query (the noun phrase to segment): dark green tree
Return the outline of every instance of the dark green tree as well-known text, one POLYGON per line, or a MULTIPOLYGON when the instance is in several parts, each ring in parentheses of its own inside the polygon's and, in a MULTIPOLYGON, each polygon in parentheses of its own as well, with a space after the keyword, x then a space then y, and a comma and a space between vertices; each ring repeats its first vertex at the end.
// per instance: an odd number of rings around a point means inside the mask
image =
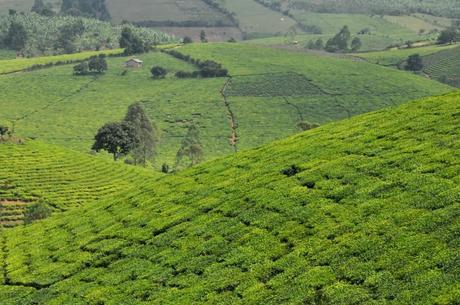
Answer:
POLYGON ((322 39, 320 38, 316 40, 315 45, 315 49, 320 50, 324 49, 324 43, 322 39))
POLYGON ((41 15, 48 16, 53 16, 54 14, 54 12, 50 3, 44 4, 46 3, 42 0, 35 0, 34 4, 32 7, 31 11, 41 15))
POLYGON ((203 29, 200 33, 200 40, 202 43, 206 43, 208 42, 206 33, 203 29))
POLYGON ((460 34, 456 28, 454 27, 452 27, 443 31, 442 31, 438 37, 437 42, 439 44, 443 44, 454 43, 460 40, 460 34))
POLYGON ((138 36, 134 34, 130 28, 126 27, 122 30, 121 36, 119 42, 121 48, 124 48, 124 54, 126 55, 130 55, 142 53, 146 51, 146 48, 143 42, 138 36))
POLYGON ((66 24, 59 29, 59 35, 56 44, 56 48, 59 49, 59 48, 63 49, 65 53, 74 53, 76 50, 75 43, 74 45, 75 40, 83 34, 85 30, 85 27, 82 20, 79 20, 72 23, 66 24))
POLYGON ((343 52, 348 50, 348 45, 351 38, 351 34, 349 28, 345 25, 338 34, 337 34, 332 38, 327 41, 325 49, 329 52, 343 52))
POLYGON ((184 158, 188 158, 189 162, 188 166, 193 166, 201 162, 202 162, 204 154, 202 145, 200 139, 200 135, 199 130, 193 123, 189 128, 187 134, 183 140, 180 148, 176 155, 176 168, 180 166, 184 158))
POLYGON ((136 133, 135 128, 126 122, 120 123, 109 123, 100 128, 95 137, 95 142, 91 148, 97 152, 104 150, 112 154, 115 162, 120 156, 127 154, 134 148, 138 141, 136 133))
POLYGON ((160 79, 165 78, 167 74, 167 70, 165 68, 158 66, 153 66, 151 70, 152 77, 156 79, 160 79))
POLYGON ((140 164, 146 166, 147 161, 153 161, 155 156, 159 139, 159 132, 155 124, 151 122, 144 109, 143 104, 139 102, 130 106, 126 115, 124 121, 134 128, 137 140, 132 150, 133 159, 135 164, 140 164))
POLYGON ((90 72, 102 73, 108 69, 108 66, 104 54, 102 54, 98 56, 94 56, 89 59, 88 66, 90 72))
POLYGON ((354 52, 358 51, 362 46, 362 43, 360 38, 358 37, 356 37, 352 40, 351 45, 351 50, 354 52))
POLYGON ((418 54, 413 54, 408 57, 406 66, 405 67, 406 70, 412 71, 417 72, 415 71, 420 71, 424 68, 423 61, 420 55, 418 54))
POLYGON ((21 23, 13 21, 10 25, 5 40, 5 45, 9 48, 18 51, 23 50, 27 42, 27 33, 25 28, 21 23))
POLYGON ((192 38, 188 37, 190 36, 185 36, 183 39, 183 43, 186 44, 191 43, 193 42, 192 38))
POLYGON ((0 125, 0 140, 2 140, 4 136, 8 134, 9 132, 9 128, 6 126, 0 125))
POLYGON ((80 75, 78 76, 85 75, 89 74, 89 69, 88 62, 85 61, 78 64, 73 67, 74 75, 80 75))

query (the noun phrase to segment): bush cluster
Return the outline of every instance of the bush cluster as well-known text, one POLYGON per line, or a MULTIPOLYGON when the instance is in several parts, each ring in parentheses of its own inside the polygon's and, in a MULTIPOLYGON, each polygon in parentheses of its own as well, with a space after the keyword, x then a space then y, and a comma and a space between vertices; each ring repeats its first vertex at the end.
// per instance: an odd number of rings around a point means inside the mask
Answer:
POLYGON ((175 50, 164 50, 162 51, 178 59, 185 61, 194 65, 199 68, 199 71, 190 72, 184 71, 179 71, 176 73, 176 77, 181 78, 194 78, 201 77, 205 78, 220 77, 224 77, 228 76, 228 69, 223 68, 221 64, 211 60, 200 61, 202 60, 192 58, 190 55, 186 55, 179 52, 175 50))

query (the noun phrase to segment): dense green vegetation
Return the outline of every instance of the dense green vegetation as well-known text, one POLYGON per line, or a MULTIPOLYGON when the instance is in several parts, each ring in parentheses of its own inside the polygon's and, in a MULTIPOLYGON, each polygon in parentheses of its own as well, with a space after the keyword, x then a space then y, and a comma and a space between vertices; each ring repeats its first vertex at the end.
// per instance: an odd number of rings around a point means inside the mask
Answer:
POLYGON ((0 225, 12 225, 21 223, 24 218, 25 207, 33 203, 42 202, 57 212, 117 194, 125 193, 144 180, 156 178, 152 172, 138 168, 124 166, 58 147, 35 141, 27 141, 23 146, 6 142, 0 144, 0 205, 0 225), (2 205, 7 207, 6 211, 2 210, 2 205))
MULTIPOLYGON (((38 223, 1 232, 0 297, 4 305, 55 304, 331 304, 337 305, 412 304, 455 305, 459 298, 459 251, 460 119, 460 93, 429 99, 327 125, 276 143, 203 165, 176 175, 139 182, 136 189, 116 194, 51 217, 38 223)), ((24 146, 0 147, 10 166, 30 171, 41 164, 40 156, 47 155, 45 161, 50 162, 49 148, 32 142, 24 146), (37 159, 26 164, 22 162, 24 155, 37 159)), ((94 167, 100 161, 81 156, 85 161, 75 168, 80 169, 87 162, 94 167)), ((87 189, 74 184, 72 194, 87 189)))
POLYGON ((425 56, 423 59, 424 65, 424 72, 432 78, 450 85, 460 87, 460 47, 458 46, 455 48, 453 48, 425 56))
MULTIPOLYGON (((46 17, 33 13, 28 14, 17 14, 6 16, 0 16, 0 47, 7 48, 13 48, 12 43, 8 43, 9 33, 12 25, 18 25, 25 29, 25 44, 16 49, 23 56, 51 55, 88 50, 115 49, 119 47, 119 40, 123 28, 128 28, 146 44, 151 46, 162 43, 175 42, 176 38, 163 33, 148 29, 136 27, 130 25, 118 26, 114 26, 107 22, 77 17, 65 16, 46 17)), ((11 33, 11 37, 18 37, 17 33, 11 33)))
POLYGON ((321 124, 341 119, 387 106, 400 104, 410 99, 448 92, 451 88, 425 78, 371 64, 346 60, 235 43, 191 44, 174 49, 203 62, 210 60, 217 62, 227 69, 232 78, 193 78, 179 79, 174 76, 178 71, 195 72, 196 66, 159 51, 138 56, 144 61, 144 67, 139 69, 129 69, 124 66, 127 57, 107 58, 109 68, 103 75, 73 76, 73 64, 28 72, 0 76, 1 106, 0 125, 15 126, 15 133, 20 136, 38 138, 44 141, 62 145, 85 152, 89 151, 93 143, 93 138, 99 128, 108 122, 121 121, 129 105, 141 101, 150 119, 157 124, 161 134, 155 166, 159 168, 164 162, 171 166, 177 161, 175 157, 191 123, 199 128, 205 160, 226 155, 236 150, 250 148, 301 131, 297 124, 304 121, 321 124), (154 66, 160 66, 167 69, 168 73, 164 79, 152 79, 150 69, 154 66))

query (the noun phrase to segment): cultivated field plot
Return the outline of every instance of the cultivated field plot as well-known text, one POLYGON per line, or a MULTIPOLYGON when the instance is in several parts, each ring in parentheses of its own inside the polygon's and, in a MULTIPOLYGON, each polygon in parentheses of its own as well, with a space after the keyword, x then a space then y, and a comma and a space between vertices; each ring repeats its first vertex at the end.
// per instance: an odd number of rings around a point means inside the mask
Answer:
POLYGON ((124 0, 106 0, 107 6, 113 21, 118 23, 123 20, 134 21, 154 20, 157 21, 174 21, 178 22, 183 21, 204 21, 215 22, 220 20, 224 21, 228 18, 216 10, 208 6, 204 1, 198 0, 132 0, 128 1, 124 0))
POLYGON ((240 29, 247 34, 247 38, 254 38, 286 33, 290 28, 296 25, 295 21, 289 17, 285 16, 279 12, 273 11, 252 0, 237 0, 225 1, 219 0, 225 8, 234 13, 235 13, 236 17, 239 22, 240 29))
POLYGON ((0 224, 7 220, 23 220, 22 213, 26 204, 40 200, 50 206, 56 211, 61 211, 110 196, 125 192, 136 186, 141 185, 146 180, 153 180, 158 177, 153 171, 137 167, 128 167, 105 160, 52 145, 34 141, 29 141, 21 145, 6 143, 0 143, 0 205, 0 224), (9 212, 11 217, 5 218, 9 212))
POLYGON ((211 59, 223 64, 235 78, 236 91, 228 96, 225 103, 221 92, 228 78, 200 79, 178 79, 173 75, 177 71, 193 71, 195 67, 162 53, 155 52, 139 56, 144 62, 144 68, 126 70, 123 65, 127 58, 108 58, 109 70, 101 76, 72 76, 72 64, 41 70, 0 76, 1 103, 0 122, 9 126, 14 123, 17 135, 34 138, 75 149, 82 152, 89 152, 97 129, 108 122, 118 121, 123 118, 129 105, 139 101, 143 102, 149 115, 162 132, 155 167, 159 167, 164 163, 173 164, 178 150, 189 125, 193 123, 199 126, 206 160, 226 155, 236 150, 231 141, 236 128, 238 150, 249 148, 301 131, 297 126, 302 119, 321 124, 391 105, 397 105, 413 98, 449 92, 451 88, 428 79, 366 63, 356 63, 348 60, 266 48, 252 45, 229 43, 188 45, 176 49, 202 60, 211 59), (152 80, 149 69, 155 65, 164 66, 170 72, 164 80, 152 80), (247 85, 240 75, 273 73, 290 77, 249 78, 247 85), (269 132, 266 125, 271 123, 269 132), (22 91, 16 88, 29 88, 22 91))
POLYGON ((233 76, 229 84, 224 92, 225 95, 230 96, 254 96, 263 97, 294 96, 313 96, 322 94, 323 92, 308 79, 303 74, 289 73, 273 73, 254 75, 233 76))
POLYGON ((416 33, 433 31, 435 30, 439 31, 444 29, 445 27, 438 25, 434 24, 429 22, 425 19, 420 18, 416 16, 385 16, 384 19, 388 21, 406 28, 416 33))
POLYGON ((431 77, 442 82, 455 86, 460 87, 460 46, 456 46, 458 47, 439 52, 423 57, 423 62, 425 66, 423 71, 431 77))
POLYGON ((444 304, 456 304, 458 293, 458 245, 460 121, 453 113, 460 113, 459 94, 425 100, 327 125, 303 134, 144 184, 143 187, 65 212, 33 225, 2 231, 0 238, 0 297, 3 305, 64 304, 232 304, 236 305, 323 304, 386 304, 390 298, 394 304, 444 304), (294 164, 296 171, 288 172, 294 164))
MULTIPOLYGON (((0 223, 0 227, 13 227, 24 223, 24 214, 27 206, 31 204, 31 202, 16 199, 12 200, 0 199, 0 223)), ((3 190, 9 186, 7 185, 0 185, 0 194, 3 190)), ((1 199, 2 195, 0 195, 1 199)))

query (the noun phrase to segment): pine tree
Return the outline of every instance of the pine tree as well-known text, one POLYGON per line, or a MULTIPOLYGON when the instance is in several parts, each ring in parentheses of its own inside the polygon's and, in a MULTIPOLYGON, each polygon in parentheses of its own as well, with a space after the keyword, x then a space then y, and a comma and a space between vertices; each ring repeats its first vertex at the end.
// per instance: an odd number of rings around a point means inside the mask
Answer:
POLYGON ((140 164, 146 166, 147 161, 153 161, 155 156, 159 139, 159 132, 155 125, 150 120, 145 112, 143 105, 139 102, 130 106, 126 115, 124 121, 132 126, 137 136, 138 140, 132 151, 135 164, 140 164))

